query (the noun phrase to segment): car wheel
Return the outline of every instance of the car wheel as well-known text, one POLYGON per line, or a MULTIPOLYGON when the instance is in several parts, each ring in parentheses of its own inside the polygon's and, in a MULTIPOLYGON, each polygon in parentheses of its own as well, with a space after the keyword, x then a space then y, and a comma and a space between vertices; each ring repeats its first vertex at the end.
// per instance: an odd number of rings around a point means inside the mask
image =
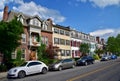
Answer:
POLYGON ((18 74, 18 78, 24 78, 26 74, 25 73, 24 71, 20 71, 18 74))
POLYGON ((62 69, 61 65, 58 69, 60 72, 62 69))
POLYGON ((46 74, 47 73, 47 69, 44 67, 42 70, 42 74, 46 74))
POLYGON ((90 62, 93 64, 94 64, 94 61, 90 62))
POLYGON ((88 62, 85 62, 85 66, 89 65, 88 64, 88 62))

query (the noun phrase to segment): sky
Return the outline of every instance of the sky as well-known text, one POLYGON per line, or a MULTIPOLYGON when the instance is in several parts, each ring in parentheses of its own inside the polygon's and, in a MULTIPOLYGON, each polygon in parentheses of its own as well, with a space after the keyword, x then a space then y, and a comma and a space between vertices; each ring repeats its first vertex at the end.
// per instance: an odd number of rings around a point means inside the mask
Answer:
POLYGON ((71 28, 81 32, 95 36, 99 36, 106 39, 110 36, 115 36, 120 33, 120 0, 0 0, 0 19, 2 19, 4 6, 7 5, 9 8, 9 10, 13 10, 15 11, 24 13, 30 15, 40 15, 38 16, 42 19, 46 19, 50 18, 53 20, 54 24, 58 24, 67 27, 65 26, 70 26, 71 28))

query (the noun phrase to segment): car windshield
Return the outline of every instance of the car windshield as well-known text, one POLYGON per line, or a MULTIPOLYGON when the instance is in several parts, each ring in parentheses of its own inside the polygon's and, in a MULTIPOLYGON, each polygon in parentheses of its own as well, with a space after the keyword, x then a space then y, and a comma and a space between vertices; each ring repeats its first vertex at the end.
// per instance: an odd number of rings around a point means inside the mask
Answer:
POLYGON ((29 62, 24 62, 24 63, 19 66, 27 66, 25 65, 29 62))

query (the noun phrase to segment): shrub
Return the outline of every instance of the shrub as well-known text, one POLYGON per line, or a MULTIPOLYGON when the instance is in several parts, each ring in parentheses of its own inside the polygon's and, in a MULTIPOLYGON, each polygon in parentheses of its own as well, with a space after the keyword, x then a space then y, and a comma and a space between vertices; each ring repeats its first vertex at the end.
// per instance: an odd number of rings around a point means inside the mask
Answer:
POLYGON ((93 57, 95 60, 100 60, 100 56, 99 58, 98 54, 94 54, 93 57))
POLYGON ((0 65, 0 72, 4 72, 8 70, 7 69, 6 65, 2 65, 4 64, 0 65))

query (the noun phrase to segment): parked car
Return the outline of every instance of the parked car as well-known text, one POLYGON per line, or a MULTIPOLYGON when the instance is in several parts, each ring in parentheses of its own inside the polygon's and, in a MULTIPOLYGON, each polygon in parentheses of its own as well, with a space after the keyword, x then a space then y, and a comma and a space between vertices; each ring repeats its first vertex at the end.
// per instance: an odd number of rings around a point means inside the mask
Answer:
POLYGON ((76 64, 79 65, 85 65, 85 66, 89 64, 93 64, 94 62, 94 58, 90 56, 84 56, 82 57, 76 61, 76 64))
POLYGON ((112 60, 117 59, 117 55, 113 54, 111 55, 111 59, 114 59, 112 60))
POLYGON ((13 68, 8 71, 8 75, 7 76, 8 78, 13 77, 23 78, 24 77, 27 75, 38 73, 43 73, 43 74, 47 73, 48 69, 48 66, 44 63, 40 61, 28 61, 24 62, 21 66, 13 68))
POLYGON ((111 59, 111 56, 109 55, 104 55, 103 57, 102 55, 101 61, 107 61, 111 59))
POLYGON ((61 71, 63 69, 70 68, 74 68, 75 66, 75 61, 72 59, 61 59, 63 60, 58 60, 58 61, 54 63, 49 65, 49 70, 57 70, 61 71))

